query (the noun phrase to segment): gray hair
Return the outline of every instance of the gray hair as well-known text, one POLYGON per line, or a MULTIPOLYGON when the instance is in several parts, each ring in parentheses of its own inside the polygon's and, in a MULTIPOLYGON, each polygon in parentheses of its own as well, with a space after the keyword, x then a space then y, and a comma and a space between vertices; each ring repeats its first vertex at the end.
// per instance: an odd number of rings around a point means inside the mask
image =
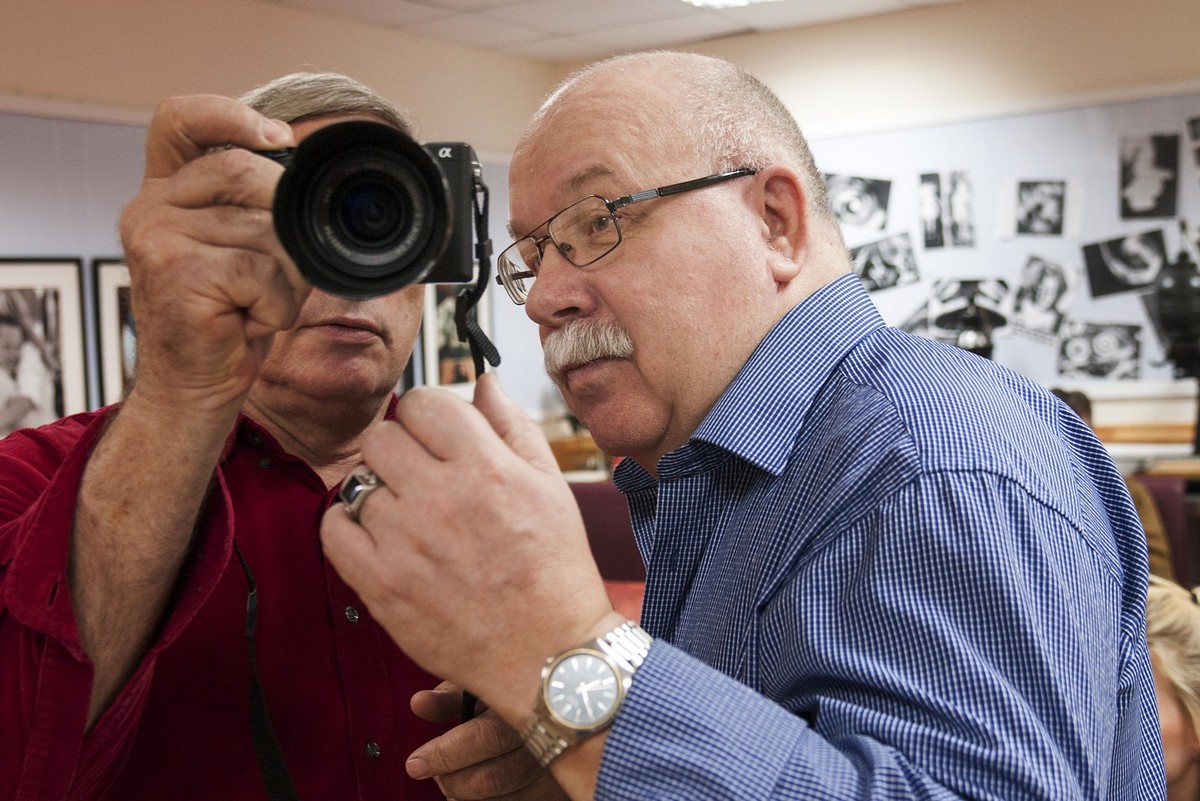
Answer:
MULTIPOLYGON (((833 221, 824 177, 818 169, 798 123, 775 93, 760 80, 728 61, 703 55, 668 51, 655 51, 617 56, 602 60, 571 74, 547 96, 522 139, 522 143, 555 114, 563 98, 595 81, 611 81, 650 63, 662 70, 654 80, 669 88, 675 114, 668 128, 654 118, 654 110, 629 107, 629 113, 646 117, 637 121, 639 131, 659 152, 670 153, 686 148, 715 172, 743 167, 759 169, 776 163, 789 166, 802 176, 812 213, 833 221)), ((628 79, 645 81, 645 74, 634 74, 628 79)))
POLYGON ((407 114, 374 90, 351 78, 337 73, 296 72, 276 79, 244 94, 239 100, 267 117, 293 123, 312 118, 346 114, 365 114, 373 116, 412 136, 413 126, 407 114))

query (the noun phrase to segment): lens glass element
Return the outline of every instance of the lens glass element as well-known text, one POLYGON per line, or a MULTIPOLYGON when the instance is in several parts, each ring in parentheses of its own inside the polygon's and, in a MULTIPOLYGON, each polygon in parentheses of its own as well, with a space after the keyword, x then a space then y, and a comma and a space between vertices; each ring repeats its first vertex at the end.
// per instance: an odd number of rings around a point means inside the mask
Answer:
POLYGON ((337 205, 339 227, 348 239, 363 247, 370 248, 386 247, 390 241, 403 234, 411 223, 411 209, 404 194, 396 191, 395 185, 379 181, 369 180, 349 187, 337 205))

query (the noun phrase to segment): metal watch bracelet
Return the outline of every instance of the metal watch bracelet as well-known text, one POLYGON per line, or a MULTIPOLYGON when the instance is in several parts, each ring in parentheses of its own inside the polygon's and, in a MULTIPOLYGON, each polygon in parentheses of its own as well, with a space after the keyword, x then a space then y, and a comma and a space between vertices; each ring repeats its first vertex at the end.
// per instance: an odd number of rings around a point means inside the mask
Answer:
MULTIPOLYGON (((601 651, 613 659, 630 677, 642 665, 653 639, 634 622, 626 621, 615 629, 598 638, 568 649, 564 653, 580 648, 588 648, 601 651)), ((520 731, 520 737, 542 767, 546 767, 558 756, 579 739, 569 739, 553 728, 552 724, 535 712, 520 731)), ((560 655, 554 655, 547 660, 547 665, 553 663, 560 655)), ((539 692, 537 708, 542 709, 542 697, 539 692)))

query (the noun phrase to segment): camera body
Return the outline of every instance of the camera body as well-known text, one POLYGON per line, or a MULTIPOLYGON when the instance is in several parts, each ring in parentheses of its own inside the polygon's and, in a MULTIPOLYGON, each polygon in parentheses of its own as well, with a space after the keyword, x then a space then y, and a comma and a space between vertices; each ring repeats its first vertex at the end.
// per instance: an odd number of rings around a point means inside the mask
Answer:
POLYGON ((474 202, 477 192, 484 192, 480 166, 471 146, 457 141, 419 144, 402 132, 384 123, 355 120, 335 123, 313 132, 295 148, 256 152, 286 167, 276 190, 273 207, 274 223, 279 239, 304 275, 313 285, 340 296, 361 299, 386 294, 414 283, 465 283, 473 280, 476 268, 473 245, 477 228, 483 237, 486 226, 474 202))

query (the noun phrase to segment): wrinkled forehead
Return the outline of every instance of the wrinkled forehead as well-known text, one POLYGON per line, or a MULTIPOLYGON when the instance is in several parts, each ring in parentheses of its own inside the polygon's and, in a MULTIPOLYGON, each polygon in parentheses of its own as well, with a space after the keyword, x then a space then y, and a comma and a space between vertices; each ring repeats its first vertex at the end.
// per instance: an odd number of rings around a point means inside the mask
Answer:
POLYGON ((509 186, 510 226, 516 235, 526 233, 556 211, 590 193, 610 198, 692 177, 699 159, 695 149, 686 145, 673 124, 676 117, 661 105, 646 103, 642 92, 633 92, 630 96, 616 91, 589 91, 566 96, 530 129, 520 143, 511 162, 509 186))

